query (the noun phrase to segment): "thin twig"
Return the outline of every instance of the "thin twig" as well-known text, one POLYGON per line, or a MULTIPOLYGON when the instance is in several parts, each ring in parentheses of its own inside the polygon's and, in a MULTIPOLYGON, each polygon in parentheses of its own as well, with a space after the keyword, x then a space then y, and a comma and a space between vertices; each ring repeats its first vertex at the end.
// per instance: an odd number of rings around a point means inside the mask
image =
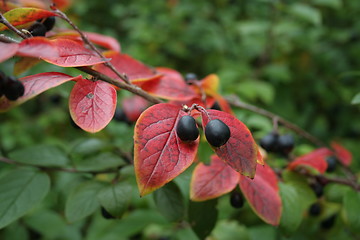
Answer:
POLYGON ((21 38, 26 39, 29 37, 21 31, 16 28, 5 18, 1 12, 0 13, 0 23, 4 24, 4 25, 12 31, 14 32, 21 37, 21 38))
POLYGON ((299 135, 305 138, 314 144, 321 147, 326 146, 326 144, 314 136, 309 133, 298 126, 288 121, 273 113, 266 110, 244 102, 240 101, 238 97, 236 96, 231 96, 226 98, 230 105, 234 106, 235 107, 241 108, 254 112, 272 119, 272 120, 277 119, 277 121, 289 129, 293 130, 295 132, 299 135))
POLYGON ((3 34, 0 34, 0 42, 9 43, 19 43, 18 41, 3 34))

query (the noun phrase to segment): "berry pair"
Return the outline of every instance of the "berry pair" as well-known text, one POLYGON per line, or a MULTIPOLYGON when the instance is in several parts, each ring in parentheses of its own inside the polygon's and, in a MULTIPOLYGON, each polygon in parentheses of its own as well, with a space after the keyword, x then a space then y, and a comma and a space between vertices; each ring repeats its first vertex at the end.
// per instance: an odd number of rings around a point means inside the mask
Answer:
MULTIPOLYGON (((207 140, 211 145, 215 147, 219 147, 223 145, 227 142, 230 137, 230 129, 225 123, 218 119, 214 119, 209 121, 205 128, 205 136, 207 140)), ((199 131, 197 127, 195 119, 191 116, 188 115, 181 117, 176 127, 176 132, 178 136, 181 140, 186 142, 189 141, 195 141, 199 135, 199 131)))
POLYGON ((11 76, 7 76, 3 73, 0 70, 0 96, 1 98, 4 94, 8 100, 14 101, 18 99, 20 97, 24 95, 24 91, 25 91, 23 84, 18 80, 15 78, 11 76))
POLYGON ((28 30, 31 34, 33 36, 45 36, 47 31, 49 31, 54 27, 56 20, 54 16, 52 16, 45 19, 41 19, 36 21, 28 30))
POLYGON ((260 146, 268 152, 278 153, 282 154, 287 155, 291 152, 295 144, 293 136, 289 134, 281 135, 277 133, 273 132, 271 132, 260 140, 260 146))

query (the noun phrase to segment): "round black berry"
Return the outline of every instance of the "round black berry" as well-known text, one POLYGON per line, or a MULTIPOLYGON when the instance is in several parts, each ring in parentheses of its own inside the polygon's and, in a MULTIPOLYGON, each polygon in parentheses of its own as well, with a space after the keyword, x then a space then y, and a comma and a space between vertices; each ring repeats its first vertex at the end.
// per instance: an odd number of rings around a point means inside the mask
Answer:
POLYGON ((215 147, 219 147, 223 145, 229 140, 230 136, 230 130, 228 126, 222 121, 218 119, 214 119, 214 120, 209 121, 205 128, 205 134, 206 138, 209 143, 210 144, 215 147))
POLYGON ((216 100, 215 102, 211 108, 212 109, 221 111, 221 108, 218 102, 216 100))
POLYGON ((13 77, 7 77, 7 80, 4 87, 4 94, 6 97, 7 98, 12 101, 16 100, 20 97, 23 96, 25 90, 24 86, 20 81, 13 77))
POLYGON ((47 30, 45 26, 41 23, 37 22, 33 24, 28 30, 31 34, 31 35, 35 37, 36 36, 45 36, 47 30))
POLYGON ((326 158, 326 159, 328 166, 326 170, 327 172, 331 172, 335 171, 337 163, 337 158, 334 156, 330 156, 326 158))
POLYGON ((181 118, 178 122, 176 128, 176 132, 179 138, 183 141, 193 141, 197 139, 199 135, 199 131, 197 127, 195 119, 192 116, 186 115, 182 117, 181 118))
POLYGON ((52 30, 53 26, 54 27, 56 20, 57 19, 53 16, 50 17, 46 18, 45 20, 41 19, 37 20, 37 22, 41 22, 45 27, 47 32, 48 31, 52 30))
POLYGON ((323 185, 317 182, 314 183, 310 185, 314 192, 318 199, 319 198, 323 195, 323 185))
POLYGON ((104 207, 101 207, 101 212, 102 216, 106 219, 114 219, 115 217, 110 214, 104 207))
POLYGON ((265 150, 268 152, 277 152, 279 148, 278 140, 279 136, 277 133, 272 132, 264 136, 260 141, 260 146, 265 150))
POLYGON ((237 191, 233 191, 230 196, 230 202, 231 206, 235 208, 239 208, 243 207, 244 203, 244 199, 241 193, 237 191))
POLYGON ((117 107, 115 111, 115 113, 113 117, 113 118, 115 121, 127 123, 129 125, 131 125, 131 121, 128 118, 123 110, 119 107, 117 107))
POLYGON ((329 229, 334 225, 336 218, 336 214, 333 215, 324 220, 320 223, 322 229, 329 229))
POLYGON ((5 86, 6 80, 7 82, 6 75, 4 73, 0 71, 0 97, 2 97, 4 93, 5 86))
POLYGON ((309 214, 312 216, 316 216, 320 215, 322 209, 320 204, 317 202, 313 204, 312 204, 309 209, 309 214))
POLYGON ((290 153, 294 147, 295 143, 293 136, 289 134, 284 134, 286 135, 280 135, 278 138, 278 146, 280 153, 282 153, 286 155, 290 153))
POLYGON ((185 76, 185 81, 187 82, 191 81, 195 81, 199 79, 198 78, 196 74, 194 73, 187 73, 185 76))

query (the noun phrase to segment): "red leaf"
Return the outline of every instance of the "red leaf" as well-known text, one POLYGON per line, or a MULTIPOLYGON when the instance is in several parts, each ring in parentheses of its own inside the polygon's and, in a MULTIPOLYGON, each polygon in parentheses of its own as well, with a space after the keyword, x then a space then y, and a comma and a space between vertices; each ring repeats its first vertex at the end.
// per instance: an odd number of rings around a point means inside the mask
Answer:
POLYGON ((194 170, 192 175, 191 184, 190 196, 191 200, 196 201, 203 201, 215 198, 225 194, 229 192, 234 189, 239 181, 239 173, 234 170, 228 165, 221 160, 218 156, 214 155, 211 158, 211 164, 208 166, 202 163, 199 163, 194 170))
MULTIPOLYGON (((121 73, 125 73, 131 82, 139 85, 140 84, 145 81, 160 77, 160 75, 156 75, 151 69, 142 63, 134 59, 128 55, 124 54, 114 51, 109 51, 104 53, 104 57, 111 58, 111 62, 117 70, 121 73)), ((120 80, 120 78, 112 71, 107 67, 103 65, 99 65, 94 67, 94 69, 112 78, 120 80)))
POLYGON ((166 103, 160 103, 152 106, 142 113, 137 122, 135 127, 134 142, 134 163, 136 178, 141 197, 161 187, 173 179, 189 167, 195 158, 199 142, 199 137, 196 141, 190 142, 183 142, 177 137, 176 130, 176 126, 179 119, 186 114, 179 106, 166 103))
POLYGON ((181 74, 174 70, 168 68, 158 67, 156 69, 158 74, 164 75, 161 78, 152 80, 153 81, 147 81, 141 85, 141 88, 151 94, 158 97, 171 100, 179 100, 183 101, 188 100, 193 98, 197 95, 193 89, 185 82, 181 74))
POLYGON ((231 134, 229 139, 226 144, 220 147, 215 149, 216 154, 223 160, 227 163, 234 169, 244 175, 253 178, 255 174, 257 158, 261 156, 258 152, 258 147, 252 136, 252 135, 248 128, 240 121, 230 114, 225 112, 210 109, 207 110, 208 114, 202 113, 202 123, 204 127, 206 126, 209 121, 214 119, 218 119, 222 121, 227 124, 230 129, 231 134))
POLYGON ((281 199, 279 195, 278 183, 276 175, 272 169, 267 165, 262 166, 260 164, 257 168, 256 174, 254 179, 250 179, 240 175, 240 181, 239 185, 244 195, 251 207, 259 217, 269 224, 274 225, 278 225, 280 221, 282 209, 282 204, 281 199))
POLYGON ((343 165, 348 166, 351 164, 352 160, 352 156, 351 152, 350 152, 345 148, 343 146, 336 142, 332 142, 331 145, 332 148, 334 149, 335 153, 336 156, 343 165))
POLYGON ((69 103, 69 107, 71 116, 75 123, 84 130, 92 133, 97 132, 101 130, 108 125, 108 124, 112 119, 114 115, 117 100, 117 96, 115 88, 111 85, 105 82, 101 81, 92 81, 85 79, 79 79, 73 88, 70 94, 69 103))
POLYGON ((42 37, 32 37, 34 38, 29 38, 24 40, 19 44, 19 48, 17 54, 17 55, 22 56, 38 58, 55 58, 59 57, 59 54, 57 49, 55 45, 49 39, 42 37))
MULTIPOLYGON (((5 13, 4 16, 13 26, 16 26, 30 22, 31 22, 38 19, 45 18, 52 16, 56 16, 57 15, 53 12, 42 9, 36 8, 15 8, 5 13)), ((7 28, 4 24, 0 24, 0 31, 6 30, 7 28)))
POLYGON ((326 170, 328 165, 326 159, 327 157, 333 155, 332 151, 327 148, 319 148, 307 154, 298 157, 288 165, 288 169, 293 170, 300 166, 304 167, 308 167, 312 168, 316 170, 320 173, 323 174, 326 170))
POLYGON ((14 56, 16 53, 19 47, 17 43, 6 43, 0 42, 0 47, 1 51, 0 58, 0 62, 2 62, 14 56))
POLYGON ((147 101, 143 98, 139 96, 135 95, 134 96, 127 98, 123 99, 122 104, 124 112, 126 116, 130 122, 135 122, 139 117, 144 110, 149 106, 149 102, 147 101))
POLYGON ((47 72, 25 77, 18 79, 24 84, 25 90, 24 95, 15 101, 9 101, 4 97, 0 99, 0 112, 5 111, 28 100, 45 91, 49 89, 60 85, 68 81, 77 79, 81 77, 73 77, 69 75, 57 72, 47 72))

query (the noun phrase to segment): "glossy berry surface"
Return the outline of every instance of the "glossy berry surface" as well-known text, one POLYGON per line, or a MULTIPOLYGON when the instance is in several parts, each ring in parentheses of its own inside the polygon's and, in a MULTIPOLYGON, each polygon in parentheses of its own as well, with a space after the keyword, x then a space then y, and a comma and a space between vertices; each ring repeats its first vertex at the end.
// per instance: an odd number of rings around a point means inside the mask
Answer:
POLYGON ((321 222, 321 224, 320 224, 322 229, 328 229, 332 228, 335 223, 336 217, 336 215, 333 215, 329 217, 321 222))
POLYGON ((320 204, 316 202, 317 203, 312 204, 309 209, 309 214, 312 216, 316 216, 320 215, 322 209, 320 204))
POLYGON ((323 195, 323 185, 317 182, 316 182, 312 184, 311 183, 311 188, 312 188, 316 196, 319 198, 323 195))
POLYGON ((114 219, 115 217, 110 214, 104 207, 101 207, 101 212, 102 216, 106 219, 114 219))
POLYGON ((45 26, 41 23, 37 22, 33 24, 28 30, 31 34, 31 35, 35 37, 36 36, 45 36, 46 32, 47 31, 45 26))
POLYGON ((279 135, 276 133, 272 132, 264 136, 260 141, 260 146, 265 150, 268 152, 277 152, 279 147, 278 142, 279 135))
POLYGON ((55 24, 56 20, 57 19, 53 16, 49 17, 44 20, 42 19, 38 20, 38 22, 40 22, 45 26, 46 30, 47 31, 48 31, 52 30, 55 24))
POLYGON ((233 191, 230 196, 230 202, 231 206, 235 208, 239 208, 243 207, 244 203, 244 199, 241 193, 236 191, 233 191))
POLYGON ((193 141, 197 139, 199 135, 199 131, 197 127, 195 119, 191 116, 187 115, 182 117, 181 118, 177 123, 176 130, 177 136, 183 141, 193 141))
POLYGON ((194 73, 187 73, 185 76, 185 81, 187 82, 191 81, 195 81, 199 79, 198 78, 196 74, 194 73))
POLYGON ((330 156, 326 158, 326 163, 327 161, 328 166, 326 170, 327 172, 331 172, 335 171, 337 163, 337 158, 334 156, 330 156))
POLYGON ((23 96, 25 89, 23 85, 20 81, 15 78, 11 77, 8 77, 4 87, 4 94, 6 97, 7 98, 12 101, 16 100, 20 97, 23 96))
POLYGON ((218 119, 215 119, 208 122, 205 128, 205 134, 206 138, 210 145, 211 145, 215 147, 219 147, 223 145, 229 140, 230 136, 230 130, 228 126, 225 123, 218 119))
POLYGON ((211 108, 212 109, 221 111, 221 108, 218 102, 216 101, 211 108))
POLYGON ((289 154, 292 150, 294 148, 295 142, 293 136, 289 134, 284 134, 286 135, 281 135, 279 136, 277 141, 279 152, 285 154, 289 154))

